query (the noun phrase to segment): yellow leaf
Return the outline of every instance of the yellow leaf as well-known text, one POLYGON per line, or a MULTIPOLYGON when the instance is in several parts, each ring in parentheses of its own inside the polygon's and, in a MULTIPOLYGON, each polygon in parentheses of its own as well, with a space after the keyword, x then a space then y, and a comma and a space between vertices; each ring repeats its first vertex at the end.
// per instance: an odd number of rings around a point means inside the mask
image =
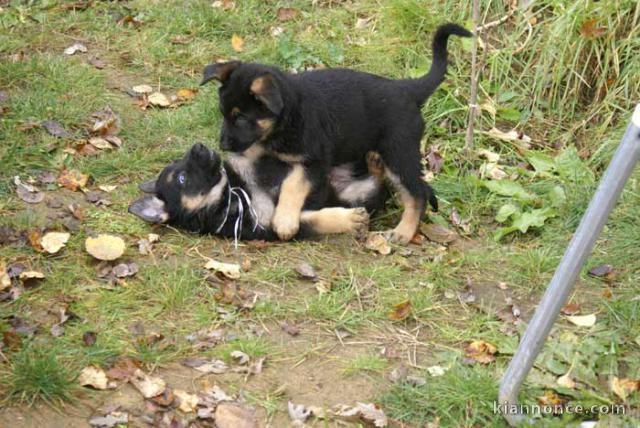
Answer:
POLYGON ((89 386, 99 390, 103 390, 108 389, 115 388, 116 385, 115 382, 109 382, 107 377, 105 373, 101 368, 91 365, 84 368, 80 374, 78 380, 81 386, 89 386))
POLYGON ((167 96, 160 92, 154 92, 148 96, 148 102, 153 105, 161 107, 167 107, 171 105, 171 102, 167 96))
POLYGON ((594 314, 588 314, 590 315, 578 316, 568 316, 566 317, 568 321, 577 326, 584 327, 592 327, 596 322, 596 315, 594 314))
POLYGON ((85 174, 83 174, 76 170, 64 170, 60 175, 57 180, 58 185, 66 188, 72 191, 76 191, 80 188, 85 188, 88 182, 89 176, 85 174))
POLYGON ((182 88, 178 90, 176 94, 179 99, 186 100, 194 98, 198 92, 197 89, 183 88, 182 88))
POLYGON ((212 270, 220 273, 226 277, 232 279, 236 279, 240 278, 240 265, 236 264, 225 263, 216 261, 212 259, 208 259, 205 265, 205 269, 212 270))
POLYGON ((46 252, 50 254, 54 254, 58 252, 66 243, 70 237, 70 233, 60 232, 48 232, 41 239, 40 243, 42 247, 46 252))
POLYGON ((395 305, 392 311, 388 314, 388 318, 395 321, 405 320, 411 313, 411 304, 410 300, 406 300, 406 301, 395 305))
POLYGON ((620 379, 614 376, 610 382, 610 387, 612 392, 617 396, 624 401, 627 397, 627 396, 636 391, 640 391, 640 380, 633 380, 624 378, 620 379))
POLYGON ((191 394, 183 390, 175 389, 173 392, 175 396, 179 399, 179 410, 186 413, 194 412, 199 402, 199 397, 195 394, 191 394))
POLYGON ((497 348, 493 345, 487 342, 481 340, 477 340, 471 342, 465 349, 466 357, 476 362, 483 364, 488 364, 496 360, 494 355, 497 351, 497 348))
POLYGON ((87 238, 85 242, 85 248, 87 252, 97 259, 107 261, 114 260, 122 256, 125 250, 125 242, 119 237, 105 234, 101 234, 94 238, 92 237, 87 238))
POLYGON ((137 93, 140 94, 144 94, 153 92, 153 88, 149 85, 145 84, 140 84, 142 85, 137 85, 132 87, 132 90, 137 93))
POLYGON ((231 45, 234 51, 238 52, 242 52, 244 47, 244 39, 238 35, 234 33, 231 39, 231 45))

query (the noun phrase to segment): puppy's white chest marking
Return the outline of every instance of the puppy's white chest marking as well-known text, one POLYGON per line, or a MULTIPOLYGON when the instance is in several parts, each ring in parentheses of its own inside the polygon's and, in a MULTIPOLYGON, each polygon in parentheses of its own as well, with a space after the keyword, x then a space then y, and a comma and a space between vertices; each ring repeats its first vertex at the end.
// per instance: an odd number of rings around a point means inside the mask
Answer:
POLYGON ((255 153, 247 151, 243 154, 232 154, 227 157, 227 161, 231 167, 242 179, 246 184, 248 192, 253 202, 253 207, 256 213, 258 222, 262 227, 269 227, 272 219, 275 207, 269 194, 262 189, 257 183, 254 166, 254 160, 262 153, 255 153))

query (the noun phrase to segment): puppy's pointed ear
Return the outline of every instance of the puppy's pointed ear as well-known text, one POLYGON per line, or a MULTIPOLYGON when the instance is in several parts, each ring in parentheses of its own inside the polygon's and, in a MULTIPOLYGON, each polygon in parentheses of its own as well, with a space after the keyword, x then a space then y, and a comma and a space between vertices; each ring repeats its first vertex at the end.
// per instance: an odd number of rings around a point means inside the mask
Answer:
POLYGON ((203 85, 210 81, 214 79, 224 84, 228 79, 231 74, 241 63, 240 61, 229 61, 231 62, 216 63, 210 64, 205 67, 203 71, 203 78, 200 85, 203 85))
POLYGON ((165 207, 165 203, 154 195, 147 195, 135 201, 129 206, 128 211, 149 223, 164 223, 169 219, 169 215, 165 207))
POLYGON ((281 112, 284 106, 282 95, 275 78, 272 74, 265 74, 253 80, 250 89, 251 93, 259 100, 273 113, 277 115, 281 112))
POLYGON ((138 187, 142 192, 149 194, 154 194, 155 192, 156 180, 154 179, 155 180, 150 180, 139 184, 138 187))

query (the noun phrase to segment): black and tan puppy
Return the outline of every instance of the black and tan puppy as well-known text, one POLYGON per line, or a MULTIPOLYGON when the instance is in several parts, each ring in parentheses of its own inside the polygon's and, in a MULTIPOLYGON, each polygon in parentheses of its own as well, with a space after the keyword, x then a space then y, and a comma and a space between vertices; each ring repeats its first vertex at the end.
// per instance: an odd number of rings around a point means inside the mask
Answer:
MULTIPOLYGON (((129 208, 130 212, 151 223, 168 223, 193 232, 213 234, 238 239, 258 239, 273 240, 278 238, 271 227, 271 221, 278 198, 282 181, 302 166, 291 165, 255 149, 245 155, 232 154, 223 162, 218 154, 201 144, 195 144, 183 158, 168 165, 146 191, 152 193, 132 203, 129 208)), ((366 231, 369 217, 367 209, 371 211, 384 205, 384 190, 380 170, 375 167, 375 159, 370 162, 374 176, 366 171, 360 173, 350 166, 336 168, 331 188, 311 193, 307 199, 300 218, 301 226, 296 238, 303 238, 322 234, 345 233, 358 233, 366 231)))
POLYGON ((428 202, 437 210, 437 201, 432 190, 422 179, 420 143, 424 128, 420 108, 444 79, 447 67, 447 41, 450 35, 471 36, 470 32, 454 23, 438 27, 433 40, 433 61, 429 71, 423 78, 394 80, 348 69, 313 70, 299 74, 289 74, 270 66, 235 61, 208 65, 204 70, 203 84, 214 79, 222 83, 219 89, 220 108, 224 118, 221 134, 221 149, 242 153, 258 146, 284 161, 304 165, 303 169, 294 169, 282 183, 282 191, 273 217, 272 228, 284 240, 297 234, 304 200, 317 188, 323 187, 332 167, 347 164, 364 164, 367 152, 378 152, 386 168, 388 180, 399 194, 404 210, 400 223, 392 232, 392 240, 407 244, 415 233, 428 202))

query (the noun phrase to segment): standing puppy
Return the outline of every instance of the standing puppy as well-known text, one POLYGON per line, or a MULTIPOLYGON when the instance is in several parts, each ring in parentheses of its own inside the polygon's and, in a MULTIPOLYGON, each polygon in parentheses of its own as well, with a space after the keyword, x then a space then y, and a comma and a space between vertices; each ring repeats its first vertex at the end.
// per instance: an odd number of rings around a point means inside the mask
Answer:
POLYGON ((398 193, 404 209, 400 223, 392 232, 392 241, 407 244, 416 232, 428 201, 435 211, 438 203, 432 190, 422 179, 420 143, 424 128, 420 108, 444 79, 447 67, 447 41, 450 35, 468 37, 472 34, 457 24, 445 24, 438 28, 433 40, 433 61, 429 72, 421 78, 393 80, 371 74, 345 69, 316 70, 297 74, 288 74, 274 67, 236 61, 207 65, 202 84, 214 79, 222 83, 219 89, 220 108, 224 118, 221 134, 221 149, 244 153, 256 144, 281 160, 297 165, 283 182, 272 222, 273 228, 281 239, 288 239, 295 235, 299 227, 301 211, 306 197, 315 189, 324 187, 331 167, 347 164, 364 164, 368 152, 377 152, 384 163, 387 178, 398 193))

